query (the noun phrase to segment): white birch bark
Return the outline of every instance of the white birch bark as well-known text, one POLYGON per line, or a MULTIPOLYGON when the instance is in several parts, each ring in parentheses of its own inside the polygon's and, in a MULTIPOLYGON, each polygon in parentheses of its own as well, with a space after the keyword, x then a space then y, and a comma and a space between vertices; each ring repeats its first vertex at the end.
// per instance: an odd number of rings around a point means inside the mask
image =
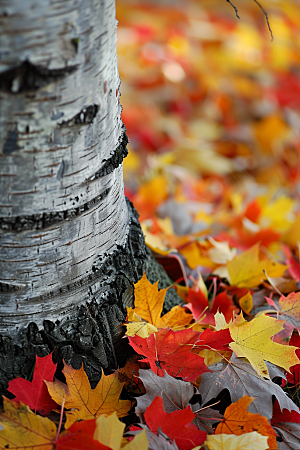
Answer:
POLYGON ((116 169, 109 162, 122 142, 124 132, 120 116, 119 85, 116 57, 116 25, 114 0, 2 0, 0 15, 1 36, 0 87, 0 211, 1 225, 0 238, 1 332, 13 333, 19 327, 33 321, 40 326, 44 319, 52 319, 53 315, 58 319, 84 297, 79 281, 85 278, 100 258, 116 249, 116 244, 125 245, 128 232, 128 215, 123 192, 122 165, 116 169), (74 290, 73 295, 57 295, 59 290, 74 290))
MULTIPOLYGON (((132 205, 126 201, 123 190, 122 159, 127 153, 126 147, 127 139, 120 115, 119 86, 116 53, 116 25, 114 0, 0 0, 0 393, 5 392, 9 380, 18 376, 26 377, 30 374, 36 355, 43 356, 51 352, 60 369, 64 360, 75 368, 81 367, 82 361, 93 387, 99 380, 102 366, 107 371, 125 363, 129 347, 124 339, 120 339, 121 325, 126 315, 123 292, 140 278, 146 268, 148 278, 154 282, 160 279, 162 288, 171 283, 152 260, 146 249, 142 232, 132 205)), ((172 300, 171 288, 166 295, 172 300)))

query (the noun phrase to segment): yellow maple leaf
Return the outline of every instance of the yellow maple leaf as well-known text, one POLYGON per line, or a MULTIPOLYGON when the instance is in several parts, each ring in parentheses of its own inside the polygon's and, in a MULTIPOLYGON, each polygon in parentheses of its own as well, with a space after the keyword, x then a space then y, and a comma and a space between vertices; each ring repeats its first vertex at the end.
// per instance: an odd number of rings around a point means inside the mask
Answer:
POLYGON ((204 362, 207 367, 213 364, 215 364, 221 361, 225 358, 230 359, 232 353, 230 350, 229 352, 221 351, 216 352, 208 349, 204 349, 196 353, 198 354, 198 355, 204 358, 204 362))
POLYGON ((134 439, 130 442, 123 439, 123 433, 126 425, 118 420, 116 412, 113 413, 113 414, 107 417, 104 415, 99 416, 96 420, 96 428, 93 437, 93 439, 108 447, 113 450, 118 450, 122 449, 131 450, 147 450, 149 444, 148 440, 146 436, 146 429, 140 434, 134 437, 134 439), (125 442, 125 446, 121 445, 125 442))
POLYGON ((215 327, 216 331, 229 328, 229 324, 226 321, 224 314, 219 312, 219 310, 214 314, 215 322, 215 327))
POLYGON ((295 200, 287 196, 281 195, 276 198, 272 200, 267 201, 265 205, 263 206, 260 218, 259 220, 262 227, 267 228, 272 228, 274 231, 285 232, 291 227, 293 220, 293 216, 292 212, 295 208, 296 204, 295 200))
POLYGON ((262 313, 259 317, 255 318, 250 322, 245 321, 237 323, 230 321, 229 328, 231 336, 234 342, 230 343, 230 347, 238 357, 243 357, 247 358, 253 367, 260 376, 269 378, 267 367, 264 360, 268 361, 289 371, 290 367, 300 362, 295 353, 297 347, 281 345, 272 341, 270 338, 283 329, 283 321, 277 320, 262 313))
POLYGON ((282 239, 283 242, 291 246, 291 247, 296 246, 299 241, 300 243, 300 213, 298 213, 294 221, 291 225, 290 227, 283 236, 282 239))
POLYGON ((287 268, 287 266, 270 259, 259 259, 259 244, 255 244, 255 245, 232 260, 227 263, 227 267, 230 280, 230 284, 238 287, 253 288, 258 286, 267 277, 264 273, 265 270, 268 276, 281 277, 287 268))
POLYGON ((96 428, 93 437, 93 439, 110 448, 113 450, 119 450, 121 445, 122 440, 125 427, 125 424, 124 424, 118 420, 116 412, 107 417, 104 415, 99 416, 96 420, 96 428))
POLYGON ((21 402, 19 404, 13 401, 3 397, 4 411, 0 413, 0 422, 4 429, 0 428, 0 449, 14 448, 14 449, 49 450, 54 449, 54 441, 57 430, 55 425, 50 419, 36 415, 29 408, 21 402))
POLYGON ((139 434, 134 437, 135 438, 123 447, 122 446, 122 450, 147 450, 149 447, 149 442, 146 435, 146 430, 143 430, 142 433, 139 434))
POLYGON ((269 447, 267 442, 268 438, 267 436, 263 436, 255 431, 254 432, 246 433, 240 436, 232 435, 228 434, 210 435, 207 436, 207 439, 204 444, 210 450, 267 450, 269 447))
POLYGON ((53 382, 46 382, 49 392, 51 396, 57 404, 62 405, 63 399, 65 399, 65 408, 71 410, 66 412, 66 421, 65 428, 67 429, 75 422, 79 420, 86 420, 96 418, 102 414, 109 415, 116 411, 118 417, 126 416, 131 406, 131 401, 127 400, 120 400, 119 398, 124 384, 119 381, 117 371, 111 375, 105 376, 103 372, 100 380, 95 389, 91 388, 88 378, 82 366, 79 370, 75 370, 64 362, 63 374, 65 375, 67 385, 57 380, 53 382))
POLYGON ((137 320, 129 324, 128 322, 126 325, 127 329, 126 334, 128 336, 133 336, 137 335, 143 338, 147 338, 148 337, 152 334, 158 331, 158 329, 153 325, 141 320, 137 320))

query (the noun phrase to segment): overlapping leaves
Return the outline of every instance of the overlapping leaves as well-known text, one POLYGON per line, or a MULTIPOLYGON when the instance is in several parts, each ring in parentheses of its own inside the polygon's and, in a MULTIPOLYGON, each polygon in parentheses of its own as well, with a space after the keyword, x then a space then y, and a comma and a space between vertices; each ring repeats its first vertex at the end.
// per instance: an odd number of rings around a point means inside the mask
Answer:
POLYGON ((299 246, 300 239, 299 184, 299 52, 295 43, 299 38, 300 8, 289 0, 276 2, 276 15, 272 14, 274 3, 265 0, 263 5, 269 12, 275 40, 271 45, 266 37, 254 2, 246 2, 240 14, 248 19, 239 21, 228 13, 228 2, 218 2, 217 14, 214 2, 185 1, 185 8, 121 1, 117 2, 119 26, 119 67, 123 84, 122 92, 123 118, 129 134, 131 153, 124 163, 125 191, 139 211, 146 240, 175 283, 175 288, 186 305, 174 307, 168 314, 162 314, 165 291, 149 283, 145 275, 135 286, 135 306, 127 310, 126 333, 138 356, 117 373, 101 379, 93 390, 82 367, 78 372, 65 365, 66 384, 52 380, 55 369, 51 356, 37 360, 32 380, 12 380, 8 389, 16 396, 14 401, 5 400, 5 410, 1 415, 0 448, 83 449, 164 449, 192 448, 198 444, 212 450, 262 449, 276 448, 273 430, 277 433, 279 449, 299 448, 299 335, 292 330, 300 328, 298 283, 300 279, 299 246), (132 403, 127 398, 132 391, 137 399, 135 411, 140 421, 127 432, 135 440, 122 442, 124 424, 117 418, 127 414, 132 403), (52 408, 65 414, 65 430, 57 435, 57 426, 46 417, 52 408), (175 412, 180 436, 169 426, 175 412), (226 9, 226 19, 221 16, 222 8, 226 9), (254 432, 250 421, 255 414, 254 432), (242 308, 246 318, 237 315, 242 308))
POLYGON ((276 430, 288 441, 294 442, 293 430, 297 430, 299 409, 274 380, 279 379, 284 380, 283 369, 290 371, 300 363, 296 355, 297 347, 273 342, 271 338, 282 331, 284 322, 262 314, 248 322, 241 313, 227 323, 223 314, 217 313, 213 325, 201 323, 201 327, 190 317, 191 324, 180 327, 179 320, 174 330, 167 327, 161 315, 165 293, 152 286, 145 276, 135 285, 137 304, 135 308, 146 325, 150 320, 156 329, 148 336, 128 336, 129 342, 139 356, 131 359, 123 369, 107 376, 103 374, 97 386, 92 389, 83 367, 77 370, 65 364, 63 371, 66 383, 56 380, 52 381, 56 366, 52 361, 52 355, 37 359, 32 382, 20 379, 12 380, 10 390, 16 395, 15 400, 5 400, 5 409, 1 416, 0 442, 3 448, 8 445, 18 449, 24 445, 47 450, 67 448, 81 449, 87 446, 92 449, 134 450, 138 444, 142 448, 187 450, 197 447, 216 449, 228 444, 236 448, 252 445, 273 449, 277 449, 276 430), (124 425, 117 419, 127 415, 134 402, 120 398, 124 385, 120 379, 125 379, 127 391, 133 391, 138 400, 134 410, 141 424, 129 427, 127 439, 123 440, 124 425), (45 409, 37 405, 50 405, 49 397, 53 403, 51 408, 65 414, 64 431, 60 432, 61 420, 58 428, 49 418, 38 415, 38 410, 45 415, 45 409), (220 395, 225 391, 229 392, 230 404, 222 415, 224 405, 220 395), (144 312, 140 306, 139 290, 146 290, 150 300, 143 294, 144 312), (36 414, 20 402, 21 398, 36 409, 36 414), (272 401, 274 394, 278 402, 274 413, 272 401), (285 417, 281 414, 282 410, 288 411, 285 417), (141 395, 141 388, 146 392, 141 395), (42 373, 47 380, 41 378, 42 373), (291 421, 284 420, 287 416, 291 421))

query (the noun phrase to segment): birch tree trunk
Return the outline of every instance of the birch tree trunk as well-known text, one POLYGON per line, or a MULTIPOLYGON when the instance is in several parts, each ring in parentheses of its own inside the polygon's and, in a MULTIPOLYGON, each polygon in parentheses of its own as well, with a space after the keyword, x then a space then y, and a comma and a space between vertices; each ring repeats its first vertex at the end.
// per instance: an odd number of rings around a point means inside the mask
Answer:
POLYGON ((120 115, 119 86, 116 53, 116 26, 114 0, 0 0, 0 247, 0 391, 5 391, 9 380, 17 376, 28 377, 36 354, 44 356, 54 349, 54 356, 60 363, 63 359, 77 369, 83 363, 93 386, 99 379, 102 367, 107 370, 113 369, 124 362, 126 354, 120 347, 120 324, 125 319, 124 291, 141 277, 145 268, 153 280, 163 277, 162 287, 169 283, 148 254, 135 211, 123 194, 122 161, 126 154, 127 139, 120 115))

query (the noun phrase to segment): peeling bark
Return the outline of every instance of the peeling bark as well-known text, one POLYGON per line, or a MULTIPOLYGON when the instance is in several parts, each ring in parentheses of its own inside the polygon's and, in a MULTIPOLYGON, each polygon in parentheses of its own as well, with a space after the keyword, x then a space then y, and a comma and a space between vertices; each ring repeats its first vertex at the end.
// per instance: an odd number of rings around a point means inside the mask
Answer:
MULTIPOLYGON (((9 380, 17 376, 28 376, 36 354, 43 356, 54 350, 54 357, 62 366, 62 359, 78 368, 83 363, 93 385, 99 380, 102 367, 108 372, 125 362, 129 349, 120 326, 126 315, 123 293, 146 272, 151 281, 161 280, 161 287, 168 285, 170 281, 148 253, 135 211, 130 203, 126 201, 123 189, 122 160, 127 154, 127 138, 120 114, 119 89, 120 80, 117 70, 115 4, 109 0, 30 0, 23 2, 16 0, 2 0, 0 10, 0 219, 0 390, 4 392, 9 380)), ((170 303, 176 301, 176 294, 169 289, 167 298, 170 303)))

